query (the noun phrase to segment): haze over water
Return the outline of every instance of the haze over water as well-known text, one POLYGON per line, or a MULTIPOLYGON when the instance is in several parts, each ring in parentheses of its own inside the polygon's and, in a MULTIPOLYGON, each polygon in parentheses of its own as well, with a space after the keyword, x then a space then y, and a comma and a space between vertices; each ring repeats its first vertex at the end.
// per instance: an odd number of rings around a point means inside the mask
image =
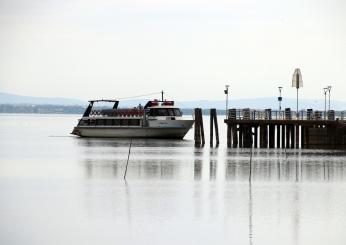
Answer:
POLYGON ((249 178, 250 149, 226 149, 226 127, 219 116, 220 142, 219 148, 209 148, 208 117, 204 117, 207 143, 204 148, 194 148, 193 130, 182 140, 163 140, 135 139, 132 146, 126 183, 123 179, 130 139, 89 139, 74 137, 69 135, 79 116, 51 115, 0 115, 0 244, 232 244, 346 244, 346 152, 329 150, 253 149, 251 184, 249 178))

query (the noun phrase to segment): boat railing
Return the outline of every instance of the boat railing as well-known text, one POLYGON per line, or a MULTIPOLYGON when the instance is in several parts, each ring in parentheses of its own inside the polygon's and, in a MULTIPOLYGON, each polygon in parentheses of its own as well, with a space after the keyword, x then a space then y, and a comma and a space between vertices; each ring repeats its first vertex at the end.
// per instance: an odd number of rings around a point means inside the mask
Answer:
POLYGON ((93 110, 90 112, 90 116, 111 117, 143 117, 144 113, 144 110, 140 109, 103 109, 101 110, 93 110))

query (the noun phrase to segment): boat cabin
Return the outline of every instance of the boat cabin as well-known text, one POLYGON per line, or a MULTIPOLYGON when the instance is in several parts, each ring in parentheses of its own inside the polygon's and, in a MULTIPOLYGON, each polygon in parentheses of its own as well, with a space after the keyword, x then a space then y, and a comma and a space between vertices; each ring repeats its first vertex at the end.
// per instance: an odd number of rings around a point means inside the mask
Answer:
POLYGON ((182 114, 179 108, 174 107, 174 101, 157 101, 159 100, 148 101, 146 105, 143 108, 140 104, 138 107, 127 109, 118 109, 119 101, 115 100, 90 100, 88 106, 83 115, 82 119, 79 120, 78 126, 102 126, 106 127, 111 126, 116 126, 137 127, 144 126, 148 120, 156 120, 156 117, 164 117, 164 120, 175 120, 175 117, 181 117, 182 114), (94 109, 94 102, 108 102, 113 103, 113 107, 110 109, 101 108, 97 109, 94 109))

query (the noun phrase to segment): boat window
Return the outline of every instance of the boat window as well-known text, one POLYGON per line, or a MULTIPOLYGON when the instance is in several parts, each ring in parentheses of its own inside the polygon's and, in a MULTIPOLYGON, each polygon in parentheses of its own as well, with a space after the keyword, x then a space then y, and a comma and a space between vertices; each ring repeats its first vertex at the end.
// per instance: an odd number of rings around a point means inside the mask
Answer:
POLYGON ((111 126, 112 124, 112 119, 106 119, 105 122, 106 120, 106 124, 104 125, 111 126))
POLYGON ((180 110, 181 109, 176 108, 172 110, 174 110, 174 115, 177 116, 182 116, 182 114, 180 110))
POLYGON ((130 120, 129 121, 129 126, 139 126, 140 124, 140 120, 138 119, 132 119, 130 120))
POLYGON ((97 119, 96 121, 96 125, 105 125, 105 120, 103 119, 97 119))
POLYGON ((160 108, 156 109, 150 109, 149 114, 149 116, 180 116, 182 115, 180 109, 176 108, 160 108))
POLYGON ((81 119, 79 122, 79 126, 88 126, 90 122, 88 119, 81 119))
POLYGON ((120 125, 123 126, 128 126, 129 122, 129 120, 127 119, 121 119, 120 121, 120 125))
POLYGON ((117 126, 120 125, 120 120, 118 119, 113 119, 113 125, 117 126))

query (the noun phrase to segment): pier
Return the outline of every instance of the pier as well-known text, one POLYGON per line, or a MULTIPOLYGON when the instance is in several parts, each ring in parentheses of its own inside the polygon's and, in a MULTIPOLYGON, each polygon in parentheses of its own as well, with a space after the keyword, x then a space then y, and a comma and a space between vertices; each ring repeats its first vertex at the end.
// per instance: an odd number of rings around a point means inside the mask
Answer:
POLYGON ((314 111, 310 109, 306 111, 300 111, 299 114, 291 111, 290 108, 286 108, 285 111, 272 111, 271 109, 261 110, 251 110, 248 108, 240 110, 229 109, 227 119, 224 121, 227 125, 227 146, 235 148, 302 148, 328 148, 335 149, 346 148, 346 112, 341 112, 338 114, 331 110, 325 114, 319 111, 314 111))

